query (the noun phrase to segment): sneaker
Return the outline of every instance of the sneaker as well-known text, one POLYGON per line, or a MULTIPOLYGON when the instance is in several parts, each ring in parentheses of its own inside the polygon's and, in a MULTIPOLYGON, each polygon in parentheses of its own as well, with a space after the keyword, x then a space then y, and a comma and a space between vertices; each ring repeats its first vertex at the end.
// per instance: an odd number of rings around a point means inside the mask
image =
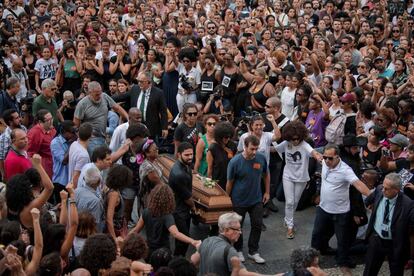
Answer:
POLYGON ((241 262, 245 262, 245 258, 243 254, 243 252, 239 251, 237 253, 238 257, 241 262))
POLYGON ((255 254, 250 255, 252 254, 248 254, 248 257, 253 260, 258 264, 264 264, 265 262, 265 260, 261 257, 259 253, 253 253, 255 254))
POLYGON ((294 239, 295 235, 293 228, 288 228, 287 235, 286 237, 289 239, 294 239))

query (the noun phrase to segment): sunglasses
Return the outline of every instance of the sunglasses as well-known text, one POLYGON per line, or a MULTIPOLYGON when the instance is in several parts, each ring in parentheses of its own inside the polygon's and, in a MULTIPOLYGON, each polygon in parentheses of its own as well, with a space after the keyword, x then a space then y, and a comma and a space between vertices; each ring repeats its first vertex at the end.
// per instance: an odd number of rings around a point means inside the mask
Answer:
POLYGON ((366 68, 366 66, 362 65, 358 65, 358 68, 366 68))
POLYGON ((334 67, 334 70, 338 71, 342 71, 342 68, 340 68, 334 67))
POLYGON ((214 30, 216 28, 214 27, 208 27, 208 29, 214 30))
POLYGON ((267 104, 265 104, 265 108, 271 108, 273 107, 267 104))
POLYGON ((207 125, 211 127, 211 126, 215 126, 217 124, 214 122, 207 122, 207 125))
POLYGON ((336 158, 335 157, 323 156, 323 159, 326 160, 332 161, 336 158))
POLYGON ((275 32, 275 35, 282 35, 282 33, 280 32, 275 32))
POLYGON ((189 112, 185 114, 189 115, 187 116, 197 116, 197 112, 189 112))
POLYGON ((393 33, 400 33, 400 30, 392 30, 393 33))

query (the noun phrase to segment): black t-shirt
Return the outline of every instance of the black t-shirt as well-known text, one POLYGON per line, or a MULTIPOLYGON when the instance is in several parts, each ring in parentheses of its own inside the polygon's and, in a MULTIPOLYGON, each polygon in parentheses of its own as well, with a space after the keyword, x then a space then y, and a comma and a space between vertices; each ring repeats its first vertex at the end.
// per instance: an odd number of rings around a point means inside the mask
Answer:
POLYGON ((171 170, 169 176, 168 183, 173 191, 175 196, 176 206, 175 213, 181 216, 189 216, 191 208, 184 202, 192 197, 192 172, 191 168, 185 165, 179 161, 176 161, 171 170))
POLYGON ((132 170, 133 176, 132 186, 137 187, 139 187, 140 183, 139 170, 140 166, 137 162, 137 159, 135 153, 134 155, 131 151, 127 151, 122 157, 122 163, 130 169, 132 170))
POLYGON ((199 138, 199 134, 203 132, 202 131, 197 123, 194 127, 189 127, 186 123, 182 123, 176 127, 174 134, 174 139, 175 141, 184 142, 188 142, 193 145, 193 146, 194 152, 199 138))
POLYGON ((170 214, 159 217, 153 217, 149 209, 144 209, 142 217, 144 221, 146 234, 148 245, 151 251, 155 251, 156 249, 164 247, 169 249, 169 233, 168 229, 175 224, 174 217, 170 214))
MULTIPOLYGON (((111 77, 117 80, 122 79, 124 79, 128 81, 130 80, 130 72, 126 75, 123 74, 118 66, 117 70, 115 72, 111 77)), ((130 57, 128 55, 124 55, 122 61, 124 65, 128 64, 132 64, 130 57)), ((117 56, 113 56, 110 60, 110 64, 111 63, 115 64, 117 59, 117 56)))
POLYGON ((375 152, 370 151, 367 146, 364 146, 363 149, 362 154, 362 158, 365 164, 366 163, 367 163, 376 167, 377 163, 380 159, 382 155, 381 150, 379 149, 375 152))
POLYGON ((214 159, 213 164, 212 179, 217 180, 219 185, 225 190, 226 186, 227 178, 227 167, 229 162, 237 152, 237 147, 235 143, 230 140, 225 149, 220 145, 214 142, 210 145, 208 150, 212 155, 214 159))

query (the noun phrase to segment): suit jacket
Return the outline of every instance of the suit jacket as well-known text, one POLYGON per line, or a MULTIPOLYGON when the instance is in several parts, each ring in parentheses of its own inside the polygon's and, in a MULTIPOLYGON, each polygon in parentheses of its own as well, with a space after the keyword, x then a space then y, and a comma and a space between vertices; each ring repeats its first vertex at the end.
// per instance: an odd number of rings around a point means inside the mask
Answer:
MULTIPOLYGON (((399 191, 393 214, 391 224, 391 232, 393 244, 393 253, 396 259, 404 258, 404 262, 410 258, 410 234, 414 229, 414 201, 401 192, 399 191)), ((368 240, 371 235, 375 233, 374 225, 377 213, 377 209, 380 202, 383 197, 382 189, 382 185, 379 185, 374 192, 369 195, 366 199, 365 202, 367 206, 373 205, 372 214, 368 226, 366 237, 368 240)))
MULTIPOLYGON (((167 108, 164 95, 162 90, 156 87, 152 86, 151 88, 145 116, 146 120, 143 122, 149 130, 151 137, 161 135, 161 130, 168 130, 168 125, 167 108)), ((113 97, 116 102, 128 101, 130 107, 137 107, 137 102, 141 93, 141 90, 138 85, 133 85, 128 93, 121 95, 113 97)))

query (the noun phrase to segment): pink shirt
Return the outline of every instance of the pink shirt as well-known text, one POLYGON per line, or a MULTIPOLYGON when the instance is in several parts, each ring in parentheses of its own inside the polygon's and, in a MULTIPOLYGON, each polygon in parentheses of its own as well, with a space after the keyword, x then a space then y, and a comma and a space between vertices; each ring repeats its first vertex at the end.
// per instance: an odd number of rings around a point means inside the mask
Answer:
POLYGON ((4 165, 5 172, 5 176, 6 180, 9 180, 14 175, 23 173, 28 169, 32 167, 32 166, 31 162, 27 156, 28 155, 21 154, 17 152, 12 148, 11 147, 6 157, 4 165))

